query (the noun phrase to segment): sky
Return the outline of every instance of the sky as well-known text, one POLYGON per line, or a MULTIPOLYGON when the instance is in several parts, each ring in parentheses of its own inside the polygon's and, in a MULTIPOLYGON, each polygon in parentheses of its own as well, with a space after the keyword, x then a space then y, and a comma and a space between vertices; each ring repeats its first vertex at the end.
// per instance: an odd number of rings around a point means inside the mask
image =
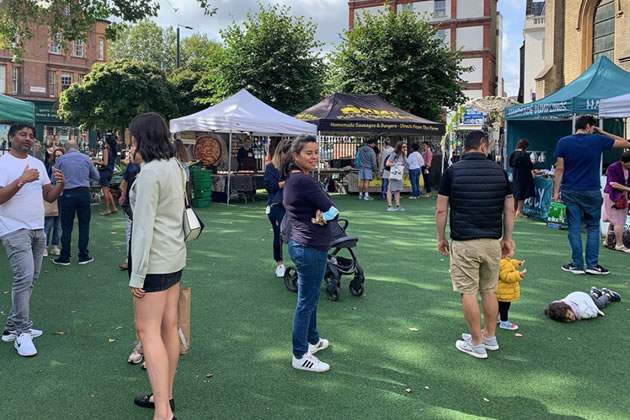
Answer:
MULTIPOLYGON (((160 11, 156 20, 159 25, 166 26, 186 25, 194 28, 193 30, 181 29, 181 36, 185 37, 195 32, 206 33, 212 38, 220 41, 220 30, 225 28, 234 21, 240 23, 244 21, 249 10, 257 12, 259 2, 266 6, 271 4, 290 5, 292 15, 310 18, 319 26, 316 36, 318 40, 326 43, 325 51, 333 49, 335 44, 340 42, 340 33, 348 28, 348 0, 211 0, 212 4, 218 8, 218 12, 213 16, 204 16, 197 0, 159 0, 160 11)), ((505 81, 505 88, 509 96, 514 96, 518 93, 519 75, 519 51, 523 38, 522 33, 525 17, 525 0, 499 0, 498 7, 504 19, 503 26, 503 44, 502 49, 503 77, 505 81)))

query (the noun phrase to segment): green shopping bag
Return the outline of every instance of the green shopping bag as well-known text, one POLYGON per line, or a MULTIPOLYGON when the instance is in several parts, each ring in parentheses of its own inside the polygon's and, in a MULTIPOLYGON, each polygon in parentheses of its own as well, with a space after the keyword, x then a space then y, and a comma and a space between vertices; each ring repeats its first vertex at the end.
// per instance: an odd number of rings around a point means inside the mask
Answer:
POLYGON ((568 227, 566 219, 566 207, 563 203, 557 202, 552 202, 549 209, 548 213, 547 222, 547 226, 556 229, 567 229, 568 227))

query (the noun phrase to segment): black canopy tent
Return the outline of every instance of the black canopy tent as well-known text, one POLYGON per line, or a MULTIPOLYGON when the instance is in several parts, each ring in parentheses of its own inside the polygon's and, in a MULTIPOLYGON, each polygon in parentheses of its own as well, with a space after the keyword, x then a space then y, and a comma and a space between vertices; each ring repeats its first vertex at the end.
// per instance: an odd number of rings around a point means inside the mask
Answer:
POLYGON ((299 114, 295 118, 317 125, 319 133, 323 135, 365 136, 373 135, 442 136, 445 131, 445 125, 419 117, 398 108, 387 102, 377 95, 335 93, 299 114))

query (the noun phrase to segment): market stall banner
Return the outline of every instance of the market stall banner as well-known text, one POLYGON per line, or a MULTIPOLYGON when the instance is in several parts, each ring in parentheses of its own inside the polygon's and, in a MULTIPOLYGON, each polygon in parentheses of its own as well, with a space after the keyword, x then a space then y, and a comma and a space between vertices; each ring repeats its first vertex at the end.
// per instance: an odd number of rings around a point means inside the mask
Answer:
POLYGON ((387 102, 377 95, 367 95, 336 93, 299 114, 295 118, 317 125, 320 132, 324 134, 334 133, 381 134, 432 135, 439 136, 444 135, 446 125, 419 117, 398 108, 387 102))
POLYGON ((576 114, 598 114, 600 100, 613 97, 630 92, 630 73, 617 66, 607 58, 602 56, 581 75, 572 82, 550 95, 538 101, 528 104, 505 108, 504 115, 506 121, 519 120, 552 119, 564 118, 576 114))
POLYGON ((534 179, 535 190, 536 196, 525 200, 523 208, 523 213, 529 217, 538 220, 547 222, 548 212, 552 202, 553 180, 546 178, 540 178, 538 177, 534 179))

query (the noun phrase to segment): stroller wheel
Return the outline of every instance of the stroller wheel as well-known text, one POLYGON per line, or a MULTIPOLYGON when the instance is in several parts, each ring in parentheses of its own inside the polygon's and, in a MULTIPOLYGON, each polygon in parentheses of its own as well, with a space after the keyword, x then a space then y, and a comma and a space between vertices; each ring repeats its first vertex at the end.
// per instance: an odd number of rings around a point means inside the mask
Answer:
POLYGON ((297 272, 295 267, 292 266, 287 268, 285 272, 284 279, 285 286, 289 291, 296 292, 298 291, 297 281, 298 277, 297 272))
POLYGON ((326 288, 326 294, 328 299, 332 301, 338 301, 340 296, 340 288, 338 284, 339 283, 329 283, 326 288))
POLYGON ((364 292, 364 288, 363 284, 364 282, 364 278, 362 274, 356 274, 354 278, 350 283, 349 286, 349 290, 351 294, 352 295, 358 297, 358 296, 362 296, 364 292))

